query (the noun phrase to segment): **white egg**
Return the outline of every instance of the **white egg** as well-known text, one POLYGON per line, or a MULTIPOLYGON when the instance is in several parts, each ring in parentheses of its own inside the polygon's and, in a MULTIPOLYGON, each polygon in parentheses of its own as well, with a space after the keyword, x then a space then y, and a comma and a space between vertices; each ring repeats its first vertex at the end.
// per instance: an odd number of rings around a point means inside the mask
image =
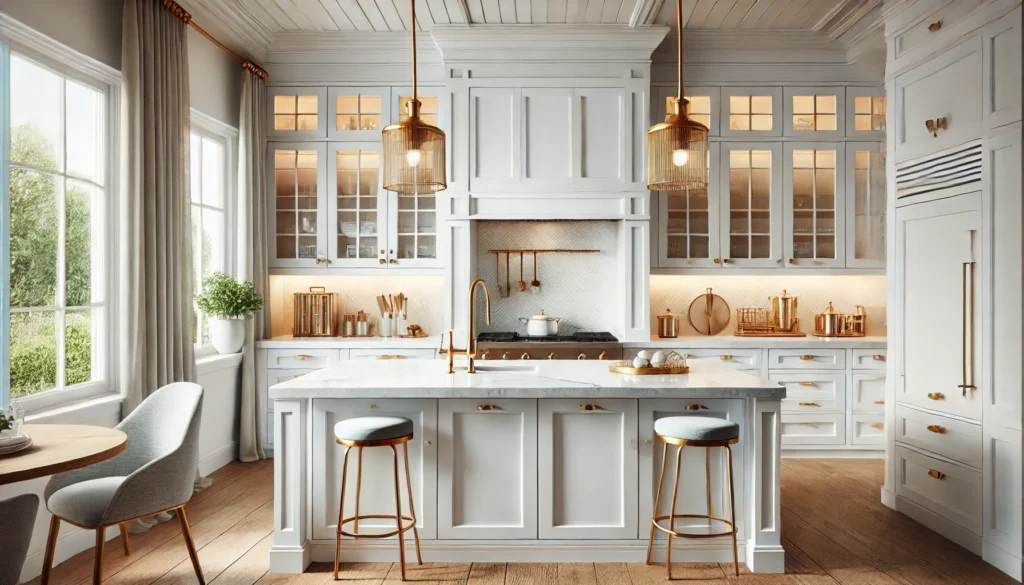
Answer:
POLYGON ((649 361, 645 359, 638 355, 638 356, 633 359, 632 364, 634 368, 641 368, 648 367, 649 361))
POLYGON ((652 358, 652 354, 646 350, 642 350, 638 352, 637 357, 641 358, 645 360, 649 360, 652 358))
POLYGON ((661 351, 657 351, 651 356, 650 361, 651 365, 655 367, 660 367, 666 363, 667 359, 665 352, 661 351))

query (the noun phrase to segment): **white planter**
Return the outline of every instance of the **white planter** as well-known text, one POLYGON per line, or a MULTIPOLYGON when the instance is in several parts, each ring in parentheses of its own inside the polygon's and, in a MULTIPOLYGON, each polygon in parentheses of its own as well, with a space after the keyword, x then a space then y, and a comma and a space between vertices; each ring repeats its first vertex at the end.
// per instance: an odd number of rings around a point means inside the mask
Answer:
POLYGON ((210 319, 209 324, 210 337, 213 344, 218 353, 223 354, 239 353, 244 345, 245 333, 245 319, 237 318, 233 319, 210 319))

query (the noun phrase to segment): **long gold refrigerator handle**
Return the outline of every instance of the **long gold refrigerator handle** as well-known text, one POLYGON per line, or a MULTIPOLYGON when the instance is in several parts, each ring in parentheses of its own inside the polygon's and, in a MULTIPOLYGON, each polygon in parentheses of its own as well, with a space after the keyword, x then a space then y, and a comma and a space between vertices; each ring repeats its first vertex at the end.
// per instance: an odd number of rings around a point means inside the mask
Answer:
POLYGON ((962 299, 963 312, 962 321, 963 325, 962 332, 962 384, 958 385, 962 390, 962 395, 966 396, 967 389, 974 390, 978 388, 973 384, 974 368, 974 336, 973 332, 974 310, 974 295, 973 291, 974 269, 974 262, 962 262, 962 299), (968 300, 969 291, 970 295, 968 300))

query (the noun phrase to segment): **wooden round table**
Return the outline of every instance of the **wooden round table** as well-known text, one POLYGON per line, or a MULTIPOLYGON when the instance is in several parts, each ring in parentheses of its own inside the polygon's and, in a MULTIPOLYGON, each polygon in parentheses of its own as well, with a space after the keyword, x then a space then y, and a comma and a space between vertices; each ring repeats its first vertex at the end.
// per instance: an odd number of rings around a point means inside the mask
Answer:
POLYGON ((82 425, 42 425, 28 424, 23 427, 24 431, 32 437, 33 445, 25 450, 0 457, 0 485, 23 481, 81 468, 109 459, 124 451, 127 446, 127 436, 121 431, 98 426, 82 425))

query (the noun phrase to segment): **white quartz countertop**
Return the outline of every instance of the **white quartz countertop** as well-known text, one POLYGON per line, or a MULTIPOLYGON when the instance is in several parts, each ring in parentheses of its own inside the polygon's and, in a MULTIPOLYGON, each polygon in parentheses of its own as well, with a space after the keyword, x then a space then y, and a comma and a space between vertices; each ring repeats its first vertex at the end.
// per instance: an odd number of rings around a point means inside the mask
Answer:
POLYGON ((885 349, 887 345, 887 338, 882 336, 848 337, 843 338, 831 337, 817 337, 809 334, 804 337, 738 337, 731 335, 703 336, 682 336, 670 339, 664 339, 653 336, 650 341, 624 341, 624 348, 690 349, 741 348, 830 348, 845 349, 850 348, 885 349))
POLYGON ((780 399, 785 397, 785 387, 736 370, 716 359, 689 359, 691 370, 689 374, 656 376, 636 376, 616 374, 609 371, 608 362, 563 360, 521 362, 510 364, 477 363, 477 373, 470 375, 463 368, 455 374, 447 374, 445 361, 416 359, 394 360, 359 359, 343 362, 271 387, 268 394, 271 399, 319 398, 645 398, 743 398, 780 399))
POLYGON ((270 339, 257 342, 257 347, 272 349, 343 349, 347 348, 374 349, 436 349, 440 347, 441 336, 433 336, 417 338, 402 338, 394 337, 390 338, 374 337, 305 337, 279 336, 270 339))

